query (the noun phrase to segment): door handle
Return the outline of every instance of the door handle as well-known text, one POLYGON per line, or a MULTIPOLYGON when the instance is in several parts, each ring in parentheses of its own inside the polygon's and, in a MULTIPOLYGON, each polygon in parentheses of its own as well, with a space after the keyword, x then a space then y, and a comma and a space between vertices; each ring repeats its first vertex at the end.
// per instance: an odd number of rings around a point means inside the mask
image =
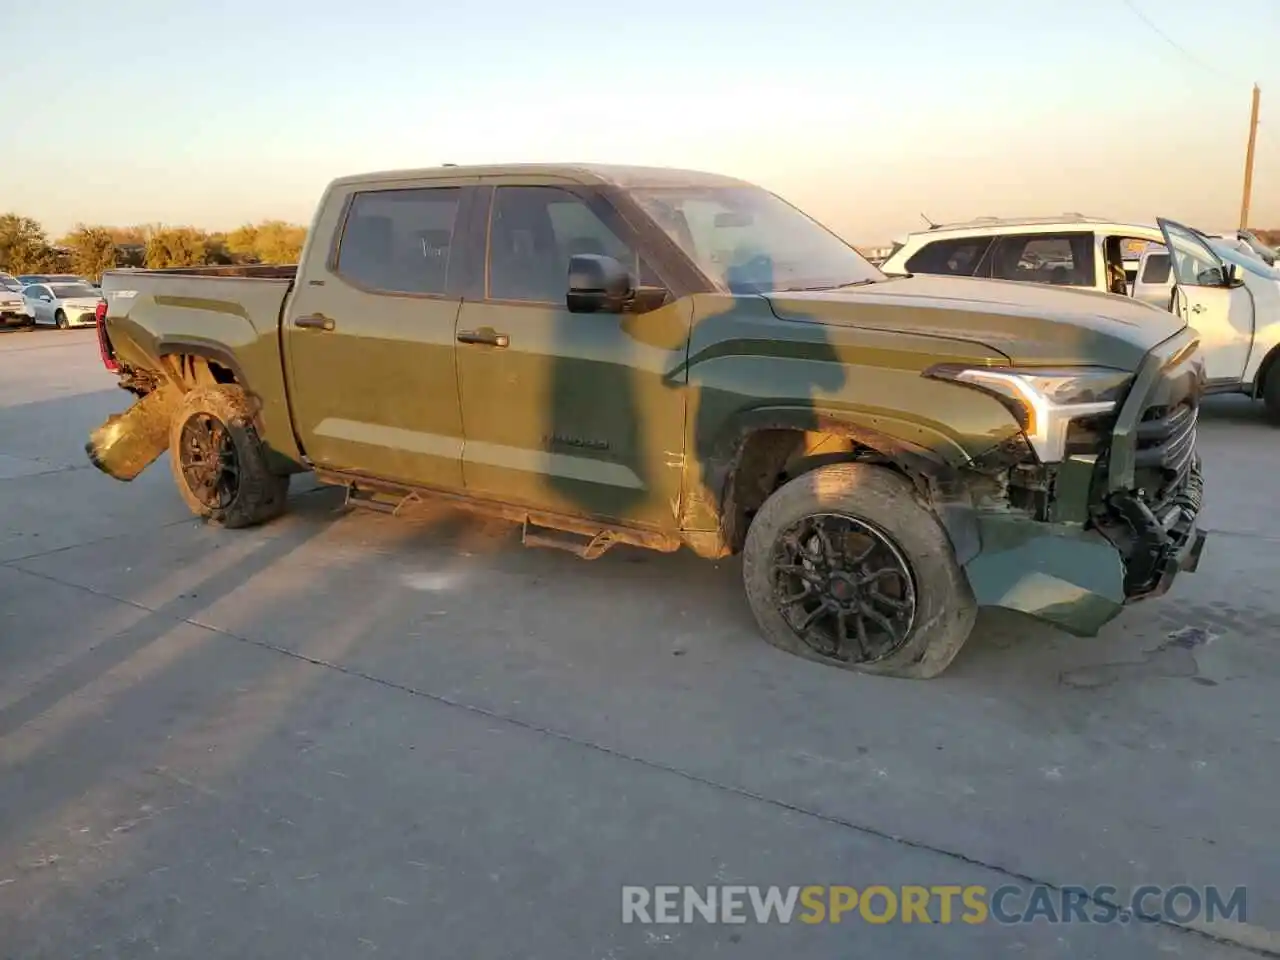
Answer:
POLYGON ((294 325, 300 328, 321 329, 329 332, 335 328, 335 323, 332 319, 320 314, 314 314, 299 317, 294 320, 294 325))
POLYGON ((494 346, 500 348, 505 348, 509 346, 509 334, 499 333, 489 328, 483 328, 479 330, 457 332, 457 342, 472 344, 480 344, 494 346))

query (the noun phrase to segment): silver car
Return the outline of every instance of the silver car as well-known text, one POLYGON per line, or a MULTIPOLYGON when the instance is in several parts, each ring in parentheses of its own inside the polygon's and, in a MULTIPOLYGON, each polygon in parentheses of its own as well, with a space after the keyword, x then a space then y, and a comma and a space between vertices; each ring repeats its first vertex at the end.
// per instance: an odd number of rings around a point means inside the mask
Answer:
POLYGON ((50 282, 33 284, 24 288, 23 297, 33 322, 38 325, 55 325, 62 329, 80 326, 93 326, 96 322, 95 312, 102 296, 100 291, 85 282, 64 283, 50 282))
POLYGON ((24 325, 30 322, 30 316, 23 295, 23 288, 20 282, 10 274, 0 274, 0 326, 17 325, 24 325))

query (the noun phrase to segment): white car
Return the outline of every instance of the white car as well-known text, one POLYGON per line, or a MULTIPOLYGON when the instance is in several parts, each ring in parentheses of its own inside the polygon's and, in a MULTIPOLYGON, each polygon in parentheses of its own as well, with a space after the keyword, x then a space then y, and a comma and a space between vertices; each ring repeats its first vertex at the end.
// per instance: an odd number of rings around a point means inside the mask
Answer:
POLYGON ((1265 401, 1270 417, 1280 424, 1280 268, 1201 231, 1161 218, 1157 227, 1125 224, 1069 213, 1061 217, 1014 220, 985 219, 958 225, 940 226, 906 236, 881 269, 888 274, 923 273, 1051 284, 1137 299, 1180 315, 1199 333, 1209 393, 1242 393, 1265 401))
POLYGON ((85 282, 51 282, 28 285, 23 291, 23 298, 34 323, 52 325, 65 329, 72 327, 95 325, 97 305, 102 298, 101 292, 85 282))
POLYGON ((15 277, 6 273, 0 273, 0 326, 17 325, 24 325, 30 322, 30 315, 23 296, 23 286, 15 277))

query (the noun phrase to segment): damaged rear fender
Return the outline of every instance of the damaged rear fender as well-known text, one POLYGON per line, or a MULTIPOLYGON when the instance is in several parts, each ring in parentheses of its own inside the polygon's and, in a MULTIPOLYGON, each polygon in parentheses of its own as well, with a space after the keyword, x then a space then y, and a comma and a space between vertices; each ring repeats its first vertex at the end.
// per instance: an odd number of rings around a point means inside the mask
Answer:
POLYGON ((94 466, 111 477, 126 482, 134 479, 166 451, 169 445, 170 422, 173 410, 183 394, 179 388, 170 384, 164 384, 148 393, 122 413, 112 415, 91 434, 85 446, 86 453, 94 466))

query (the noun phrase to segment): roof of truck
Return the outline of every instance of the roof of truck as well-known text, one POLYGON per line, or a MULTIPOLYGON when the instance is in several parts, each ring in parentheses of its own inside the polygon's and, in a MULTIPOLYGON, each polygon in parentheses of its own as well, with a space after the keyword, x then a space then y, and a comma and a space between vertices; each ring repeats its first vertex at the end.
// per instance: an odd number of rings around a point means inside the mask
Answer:
POLYGON ((427 168, 380 171, 345 176, 335 180, 334 185, 364 184, 373 182, 519 175, 557 177, 585 183, 602 183, 627 188, 642 187, 715 186, 748 186, 747 182, 720 174, 675 168, 585 163, 517 163, 488 165, 449 165, 427 168))

